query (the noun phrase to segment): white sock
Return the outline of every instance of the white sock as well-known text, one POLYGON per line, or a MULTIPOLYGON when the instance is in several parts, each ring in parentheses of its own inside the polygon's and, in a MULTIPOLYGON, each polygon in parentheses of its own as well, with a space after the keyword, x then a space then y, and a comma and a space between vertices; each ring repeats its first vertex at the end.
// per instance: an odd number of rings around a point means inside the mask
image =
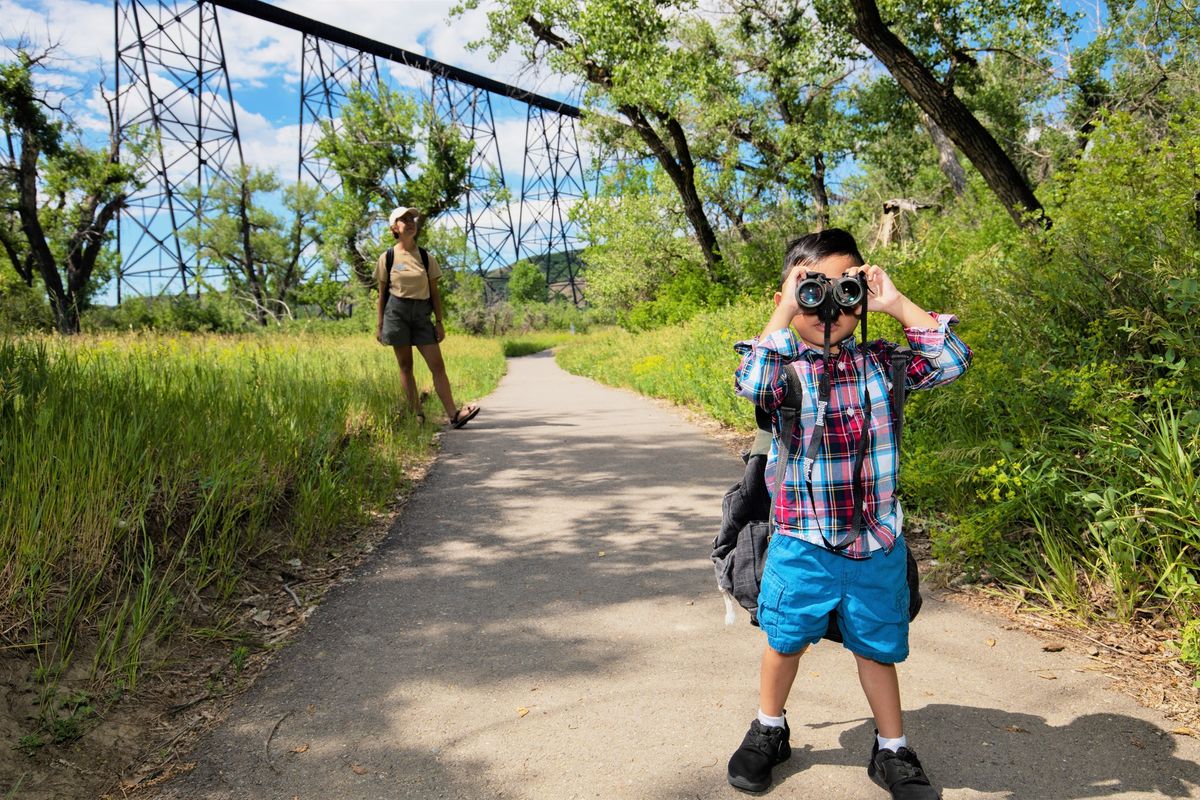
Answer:
POLYGON ((771 727, 777 727, 781 728, 785 726, 785 715, 775 717, 767 715, 760 709, 757 714, 757 720, 763 725, 771 727))
MULTIPOLYGON (((877 733, 877 739, 879 750, 888 749, 896 752, 903 747, 907 747, 907 738, 905 734, 898 738, 885 738, 877 733)), ((761 719, 761 711, 760 716, 761 719)))

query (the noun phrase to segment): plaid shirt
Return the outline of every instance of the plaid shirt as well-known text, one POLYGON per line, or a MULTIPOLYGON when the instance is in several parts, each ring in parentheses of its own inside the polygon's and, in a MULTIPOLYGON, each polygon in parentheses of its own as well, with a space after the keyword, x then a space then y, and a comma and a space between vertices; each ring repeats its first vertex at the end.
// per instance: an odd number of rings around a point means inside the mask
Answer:
MULTIPOLYGON (((853 469, 858 443, 864 427, 863 400, 864 377, 871 394, 870 436, 861 475, 865 492, 863 507, 863 532, 841 553, 852 558, 866 558, 875 549, 891 550, 902 529, 902 510, 894 495, 899 467, 891 405, 891 356, 898 345, 880 339, 866 345, 866 376, 862 375, 862 355, 852 336, 843 341, 839 354, 830 357, 833 370, 823 439, 811 471, 812 501, 805 484, 801 466, 816 416, 819 379, 824 369, 821 349, 808 346, 788 327, 764 338, 736 343, 735 350, 743 357, 735 375, 736 392, 771 413, 781 405, 786 391, 785 363, 794 362, 803 386, 802 412, 794 435, 781 491, 777 496, 774 477, 780 431, 778 415, 773 415, 774 438, 764 473, 773 498, 777 532, 823 545, 823 533, 832 540, 853 523, 853 469)), ((932 315, 938 323, 937 329, 904 329, 913 353, 907 372, 907 389, 913 391, 947 384, 963 373, 971 363, 971 350, 949 327, 958 320, 950 315, 932 315)))

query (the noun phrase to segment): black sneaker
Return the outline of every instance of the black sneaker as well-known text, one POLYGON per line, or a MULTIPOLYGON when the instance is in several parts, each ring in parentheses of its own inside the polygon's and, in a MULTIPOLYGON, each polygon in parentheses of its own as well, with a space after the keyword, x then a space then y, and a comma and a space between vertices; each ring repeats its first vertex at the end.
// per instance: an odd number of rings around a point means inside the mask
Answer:
POLYGON ((941 795, 931 785, 916 754, 905 746, 896 751, 885 749, 880 750, 877 738, 872 749, 871 759, 868 765, 868 775, 876 784, 889 791, 893 800, 940 800, 941 795))
POLYGON ((731 758, 728 767, 728 781, 735 788, 751 792, 763 792, 770 786, 772 767, 790 758, 790 730, 785 722, 783 728, 765 725, 754 719, 741 745, 731 758))

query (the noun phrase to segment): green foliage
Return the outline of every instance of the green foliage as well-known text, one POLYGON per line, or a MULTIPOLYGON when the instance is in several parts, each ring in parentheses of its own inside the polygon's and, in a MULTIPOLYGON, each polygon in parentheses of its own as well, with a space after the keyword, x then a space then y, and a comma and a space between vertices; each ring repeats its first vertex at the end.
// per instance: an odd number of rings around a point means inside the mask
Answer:
POLYGON ((756 335, 765 321, 762 304, 744 303, 717 310, 701 312, 682 324, 649 330, 639 334, 610 329, 575 338, 561 346, 557 353, 557 361, 565 370, 612 385, 628 387, 650 396, 663 398, 701 411, 724 424, 748 431, 754 426, 751 405, 733 395, 733 372, 737 365, 733 343, 756 335))
MULTIPOLYGON (((435 428, 395 419, 399 391, 393 354, 370 338, 280 334, 232 337, 134 335, 67 340, 31 337, 0 343, 0 536, 7 567, 0 576, 0 615, 9 621, 6 645, 37 649, 36 677, 50 698, 67 663, 90 651, 90 677, 98 684, 134 686, 193 626, 209 630, 226 625, 248 560, 303 557, 391 501, 406 480, 406 466, 431 454, 435 428), (211 612, 194 618, 196 605, 181 598, 198 598, 211 612)), ((500 343, 455 337, 442 345, 455 393, 466 402, 492 390, 504 372, 500 343)), ((54 736, 69 736, 86 718, 82 701, 64 709, 43 702, 47 725, 59 718, 54 736)), ((432 378, 418 365, 418 382, 428 390, 432 378)))
POLYGON ((54 326, 53 314, 42 293, 20 280, 15 271, 10 271, 6 265, 7 260, 0 254, 0 334, 9 334, 51 330, 54 326))
POLYGON ((515 304, 534 303, 539 303, 543 304, 549 301, 548 287, 542 271, 529 261, 521 260, 512 266, 507 285, 509 300, 515 304))
POLYGON ((505 357, 520 357, 546 351, 571 340, 571 334, 563 331, 552 332, 548 331, 538 331, 516 336, 507 336, 503 338, 501 343, 505 357))
MULTIPOLYGON (((930 521, 936 556, 971 575, 988 569, 1033 602, 1073 617, 1124 620, 1155 614, 1181 625, 1183 657, 1194 658, 1200 609, 1200 461, 1200 324, 1200 237, 1193 194, 1200 157, 1200 126, 1195 99, 1181 98, 1166 119, 1119 111, 1096 116, 1087 149, 1060 162, 1044 187, 1053 228, 1034 234, 1021 233, 973 177, 963 198, 948 201, 941 214, 918 217, 911 242, 866 252, 868 260, 885 266, 900 288, 923 307, 956 312, 963 320, 957 331, 976 351, 972 371, 951 386, 910 397, 900 486, 910 516, 930 521)), ((685 404, 739 429, 750 428, 749 407, 732 396, 732 340, 756 334, 770 310, 765 298, 702 313, 688 321, 639 333, 601 332, 569 342, 558 353, 560 364, 575 372, 685 404)), ((872 320, 872 330, 893 339, 901 335, 893 320, 872 320)), ((840 213, 857 213, 852 203, 840 213)))
POLYGON ((236 645, 233 649, 230 656, 230 663, 236 673, 240 674, 244 669, 250 654, 249 648, 244 645, 236 645))
POLYGON ((246 306, 248 314, 261 325, 291 315, 289 304, 305 277, 300 268, 301 246, 316 235, 313 225, 317 204, 317 190, 298 182, 283 187, 275 174, 243 166, 233 179, 217 181, 202 192, 195 188, 188 190, 189 197, 202 209, 195 224, 179 232, 181 239, 194 247, 201 262, 201 281, 205 271, 214 270, 222 276, 225 291, 238 299, 246 306), (276 214, 265 208, 263 196, 281 194, 286 217, 276 214))
POLYGON ((1180 646, 1180 659, 1194 669, 1200 670, 1200 619, 1195 619, 1188 622, 1182 631, 1180 646))
POLYGON ((428 222, 456 204, 468 186, 468 163, 472 146, 453 126, 440 119, 432 110, 382 84, 352 88, 339 110, 340 124, 322 123, 323 134, 316 150, 342 179, 341 191, 323 202, 318 218, 325 261, 331 271, 346 263, 363 284, 372 285, 376 256, 392 239, 378 224, 397 206, 418 208, 428 222))
POLYGON ((113 307, 95 307, 85 314, 82 320, 83 329, 88 332, 118 331, 145 331, 211 333, 236 333, 248 330, 252 324, 238 301, 226 295, 207 293, 198 299, 189 295, 179 295, 168 297, 138 297, 126 299, 121 305, 113 307))
MULTIPOLYGON (((106 149, 88 148, 82 140, 71 121, 37 92, 32 71, 42 65, 47 53, 37 57, 18 49, 14 61, 0 64, 0 125, 8 146, 0 160, 0 244, 7 261, 27 285, 34 286, 34 276, 39 277, 60 332, 77 333, 80 312, 88 307, 95 292, 112 276, 117 256, 110 248, 109 225, 129 192, 140 184, 136 168, 118 160, 118 133, 112 130, 106 149)), ((148 146, 147 138, 132 130, 121 145, 135 162, 148 146)))
POLYGON ((733 297, 733 293, 722 285, 710 281, 702 271, 690 265, 682 268, 663 283, 653 298, 638 304, 619 317, 622 325, 631 331, 644 330, 664 325, 679 323, 690 319, 700 311, 727 303, 733 297))
POLYGON ((704 271, 703 258, 694 241, 681 233, 687 229, 680 201, 661 170, 636 166, 620 169, 605 181, 604 191, 597 197, 579 204, 573 210, 573 215, 581 224, 589 245, 582 256, 588 265, 588 299, 593 305, 620 313, 630 311, 637 304, 651 300, 663 285, 679 272, 695 273, 704 271))

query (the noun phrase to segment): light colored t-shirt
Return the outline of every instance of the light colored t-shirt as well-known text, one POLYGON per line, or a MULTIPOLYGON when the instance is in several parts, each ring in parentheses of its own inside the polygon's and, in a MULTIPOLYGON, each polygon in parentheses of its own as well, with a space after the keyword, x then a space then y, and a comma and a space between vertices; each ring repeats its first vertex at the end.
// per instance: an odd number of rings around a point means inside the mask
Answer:
MULTIPOLYGON (((393 247, 395 255, 390 277, 389 293, 399 298, 416 299, 430 299, 429 281, 440 277, 441 269, 432 253, 428 253, 429 267, 427 276, 418 251, 410 252, 398 244, 393 247)), ((386 251, 378 259, 375 274, 376 283, 381 284, 385 281, 386 251)))

